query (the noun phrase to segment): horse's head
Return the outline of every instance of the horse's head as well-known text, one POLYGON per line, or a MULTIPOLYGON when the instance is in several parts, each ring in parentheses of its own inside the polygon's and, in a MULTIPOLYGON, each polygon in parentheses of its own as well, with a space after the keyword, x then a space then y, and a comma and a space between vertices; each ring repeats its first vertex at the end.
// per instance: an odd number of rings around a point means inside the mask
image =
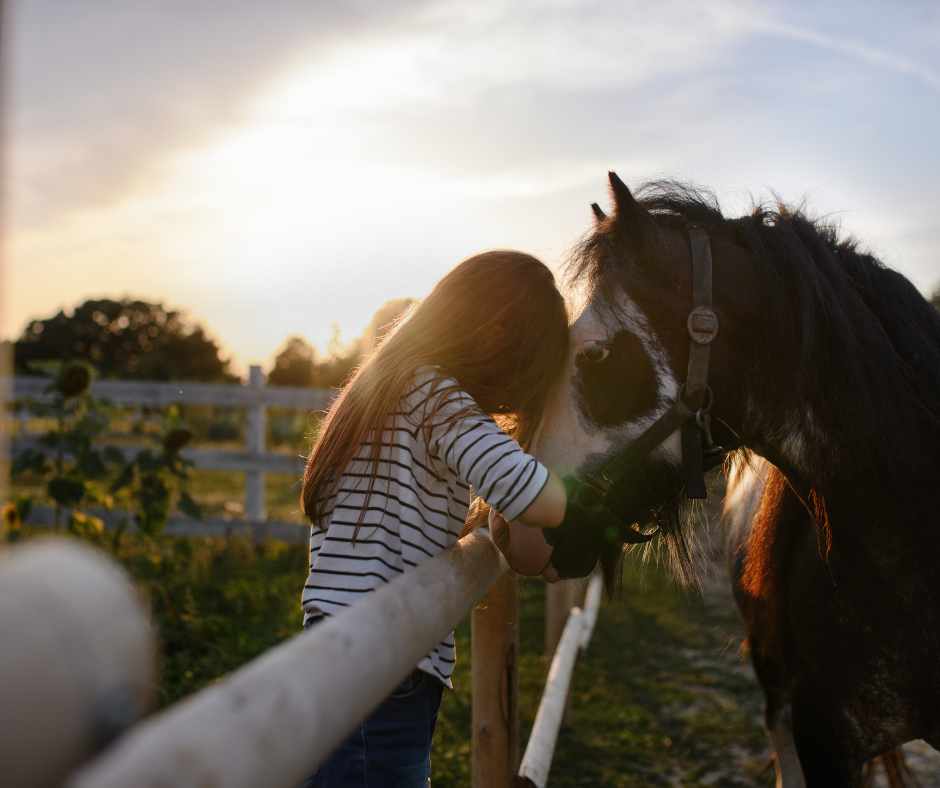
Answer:
MULTIPOLYGON (((558 472, 593 477, 613 475, 621 480, 616 513, 628 521, 660 530, 662 538, 652 540, 672 556, 672 565, 682 579, 692 579, 696 543, 690 528, 696 462, 703 462, 701 440, 707 445, 709 435, 695 425, 695 412, 699 412, 699 426, 706 426, 705 414, 710 413, 714 441, 730 449, 737 443, 734 433, 717 423, 717 414, 739 409, 742 394, 729 384, 727 344, 739 330, 734 307, 742 301, 740 294, 730 294, 723 276, 730 270, 735 289, 748 288, 747 266, 739 265, 743 250, 727 237, 713 237, 694 226, 696 216, 680 215, 657 203, 656 195, 637 200, 614 173, 609 174, 615 210, 609 217, 595 205, 596 231, 582 244, 572 263, 572 278, 584 289, 585 303, 572 328, 572 348, 565 376, 549 406, 537 453, 558 472), (694 300, 702 304, 701 282, 694 288, 690 232, 705 244, 698 255, 715 248, 714 313, 705 315, 706 336, 695 337, 694 300), (695 346, 707 348, 704 378, 689 365, 690 356, 701 353, 695 346), (714 319, 720 320, 720 337, 715 335, 714 319), (689 386, 698 377, 695 392, 689 386)), ((721 215, 703 201, 698 205, 703 220, 721 215)), ((721 452, 705 453, 705 466, 720 461, 721 452)))

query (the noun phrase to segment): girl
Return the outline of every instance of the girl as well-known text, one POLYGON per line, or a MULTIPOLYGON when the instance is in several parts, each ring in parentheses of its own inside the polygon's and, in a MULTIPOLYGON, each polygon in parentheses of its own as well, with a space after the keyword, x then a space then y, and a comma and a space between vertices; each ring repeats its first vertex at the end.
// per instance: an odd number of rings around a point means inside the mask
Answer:
MULTIPOLYGON (((565 517, 566 496, 564 484, 497 425, 494 415, 517 436, 530 436, 540 418, 548 390, 563 368, 569 347, 566 308, 549 269, 532 256, 512 251, 493 251, 467 259, 445 276, 422 303, 383 340, 333 403, 307 461, 302 492, 302 509, 311 521, 310 572, 302 594, 305 628, 355 603, 365 593, 454 544, 464 530, 473 491, 505 519, 539 527, 556 527, 565 517)), ((426 786, 429 780, 431 739, 443 688, 449 686, 456 659, 452 632, 421 661, 409 677, 306 783, 311 788, 399 787, 426 786)), ((545 567, 553 549, 541 538, 520 540, 514 565, 534 575, 545 567)))

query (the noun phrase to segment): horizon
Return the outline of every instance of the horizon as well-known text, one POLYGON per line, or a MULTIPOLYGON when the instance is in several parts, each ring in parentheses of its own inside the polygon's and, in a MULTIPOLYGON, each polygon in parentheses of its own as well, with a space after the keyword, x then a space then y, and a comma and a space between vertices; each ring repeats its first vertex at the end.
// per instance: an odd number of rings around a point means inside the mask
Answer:
POLYGON ((856 6, 718 2, 703 6, 682 0, 657 6, 553 3, 360 2, 325 9, 294 0, 270 8, 239 0, 221 17, 207 2, 61 5, 35 0, 8 7, 7 169, 9 202, 2 338, 14 340, 27 324, 93 297, 136 297, 179 309, 207 329, 241 374, 254 362, 268 367, 284 340, 299 334, 324 354, 335 323, 348 343, 364 330, 376 309, 394 297, 420 298, 458 261, 485 248, 516 248, 535 254, 555 269, 591 224, 590 202, 607 203, 606 171, 615 169, 629 185, 669 176, 711 189, 729 216, 772 194, 833 220, 928 296, 940 285, 940 223, 933 208, 940 169, 940 10, 928 4, 856 6))

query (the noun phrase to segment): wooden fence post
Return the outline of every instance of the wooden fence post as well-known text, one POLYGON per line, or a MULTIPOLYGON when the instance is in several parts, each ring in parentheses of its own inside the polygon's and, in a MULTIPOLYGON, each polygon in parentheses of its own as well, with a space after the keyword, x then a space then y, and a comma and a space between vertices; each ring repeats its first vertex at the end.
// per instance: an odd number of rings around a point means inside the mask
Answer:
POLYGON ((517 656, 519 647, 518 626, 519 599, 517 578, 512 572, 503 574, 491 588, 482 602, 473 609, 471 616, 472 734, 471 774, 473 788, 508 788, 512 786, 519 759, 518 692, 518 675, 517 656))
MULTIPOLYGON (((267 518, 265 500, 265 476, 262 470, 250 470, 246 472, 245 487, 245 518, 252 522, 264 522, 267 518)), ((246 438, 246 446, 248 453, 260 457, 265 452, 266 422, 266 407, 260 395, 256 402, 247 407, 246 438)), ((260 366, 251 365, 249 375, 249 385, 259 390, 265 386, 265 376, 260 366)))

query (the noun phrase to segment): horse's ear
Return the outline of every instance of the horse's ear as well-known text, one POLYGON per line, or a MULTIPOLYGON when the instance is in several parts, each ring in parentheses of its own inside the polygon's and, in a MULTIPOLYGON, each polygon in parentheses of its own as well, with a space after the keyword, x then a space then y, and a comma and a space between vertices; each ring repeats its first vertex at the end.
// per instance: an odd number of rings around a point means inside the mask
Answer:
POLYGON ((611 171, 608 173, 610 186, 615 206, 615 219, 618 225, 624 226, 632 235, 643 236, 649 227, 649 214, 636 200, 624 182, 619 178, 615 172, 611 171))
POLYGON ((600 224, 608 217, 596 202, 591 204, 591 208, 595 217, 596 224, 600 224))
POLYGON ((618 219, 642 211, 642 209, 637 202, 626 185, 615 172, 611 171, 608 174, 610 186, 614 201, 618 219))

